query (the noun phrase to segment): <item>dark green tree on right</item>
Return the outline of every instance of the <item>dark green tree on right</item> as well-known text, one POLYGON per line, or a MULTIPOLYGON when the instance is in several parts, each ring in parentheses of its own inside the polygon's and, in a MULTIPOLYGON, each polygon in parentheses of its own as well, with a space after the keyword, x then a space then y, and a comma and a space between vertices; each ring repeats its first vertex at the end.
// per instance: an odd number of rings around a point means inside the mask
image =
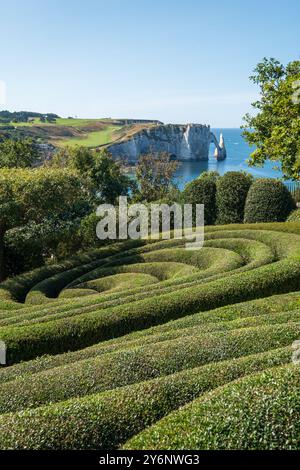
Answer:
POLYGON ((256 112, 254 116, 247 114, 244 118, 245 123, 243 135, 249 144, 257 146, 248 159, 250 166, 262 166, 267 159, 279 163, 284 176, 296 180, 300 180, 300 61, 289 62, 286 67, 273 58, 264 58, 262 62, 257 65, 250 79, 260 87, 260 99, 252 105, 256 112))

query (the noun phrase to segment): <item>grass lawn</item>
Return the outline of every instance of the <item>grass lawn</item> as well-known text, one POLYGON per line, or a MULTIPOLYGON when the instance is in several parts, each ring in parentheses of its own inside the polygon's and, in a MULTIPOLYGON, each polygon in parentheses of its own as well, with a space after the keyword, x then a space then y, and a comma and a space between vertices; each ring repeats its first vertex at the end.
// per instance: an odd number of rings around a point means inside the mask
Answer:
POLYGON ((69 118, 57 118, 55 122, 51 123, 47 122, 41 122, 39 118, 37 118, 31 122, 21 122, 13 123, 15 122, 5 123, 0 123, 0 126, 4 126, 11 125, 15 127, 22 127, 45 126, 61 126, 82 127, 97 122, 103 122, 101 121, 109 122, 112 120, 108 119, 91 119, 69 118))
POLYGON ((109 126, 103 130, 99 131, 94 131, 86 134, 86 137, 82 138, 73 138, 65 140, 57 141, 57 145, 62 146, 74 146, 78 145, 91 148, 107 144, 113 141, 113 135, 115 131, 119 130, 122 126, 109 126))

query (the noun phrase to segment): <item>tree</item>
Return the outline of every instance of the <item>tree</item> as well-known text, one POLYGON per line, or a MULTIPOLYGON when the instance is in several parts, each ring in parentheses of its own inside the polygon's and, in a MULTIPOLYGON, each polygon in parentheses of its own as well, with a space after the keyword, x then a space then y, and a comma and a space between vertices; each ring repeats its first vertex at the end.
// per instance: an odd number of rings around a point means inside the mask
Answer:
POLYGON ((27 138, 28 139, 18 140, 7 139, 0 143, 0 168, 22 168, 31 167, 33 163, 37 161, 39 157, 39 153, 35 145, 32 140, 27 138))
POLYGON ((62 218, 67 212, 72 210, 80 200, 84 202, 85 194, 85 190, 78 175, 69 171, 42 169, 35 170, 19 169, 4 169, 0 170, 0 279, 5 279, 5 267, 7 264, 5 257, 6 253, 5 248, 5 236, 9 230, 29 224, 42 224, 49 220, 54 221, 58 218, 62 218))
POLYGON ((136 170, 136 175, 139 187, 138 199, 148 201, 146 202, 155 201, 164 198, 168 193, 175 186, 172 181, 175 172, 178 166, 178 162, 171 159, 170 155, 167 153, 161 153, 157 154, 151 154, 140 157, 136 170))
POLYGON ((63 168, 68 167, 80 174, 86 185, 90 190, 91 196, 95 203, 105 202, 106 203, 115 203, 118 197, 122 195, 128 195, 130 190, 134 187, 133 181, 127 176, 122 173, 120 165, 112 159, 111 155, 106 148, 96 152, 84 147, 76 147, 74 148, 65 148, 60 150, 54 157, 51 163, 51 166, 63 168))
POLYGON ((122 173, 120 165, 113 160, 111 155, 107 149, 105 149, 95 154, 95 161, 90 173, 90 176, 95 195, 100 202, 115 203, 118 197, 129 195, 130 191, 135 189, 135 183, 126 175, 122 173))
POLYGON ((273 58, 269 59, 265 58, 258 64, 254 71, 254 75, 249 78, 260 87, 260 99, 251 105, 258 113, 253 116, 247 114, 244 118, 245 123, 243 135, 249 143, 257 147, 250 156, 249 165, 263 165, 267 159, 281 164, 282 171, 285 177, 299 180, 300 170, 300 61, 291 62, 285 67, 273 58))

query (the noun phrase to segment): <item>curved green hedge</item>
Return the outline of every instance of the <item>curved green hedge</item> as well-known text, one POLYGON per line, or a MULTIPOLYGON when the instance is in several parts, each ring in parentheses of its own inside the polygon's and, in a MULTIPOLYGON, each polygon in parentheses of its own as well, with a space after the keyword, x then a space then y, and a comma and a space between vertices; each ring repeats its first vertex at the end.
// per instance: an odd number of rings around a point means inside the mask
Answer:
MULTIPOLYGON (((64 318, 50 319, 46 318, 47 321, 26 326, 26 324, 20 325, 16 328, 8 326, 1 328, 1 336, 7 345, 7 355, 9 363, 17 362, 51 352, 58 353, 68 350, 73 350, 90 345, 96 342, 123 335, 137 329, 142 329, 202 310, 207 310, 228 304, 270 295, 277 293, 300 289, 300 240, 297 235, 272 232, 253 231, 247 230, 242 233, 259 241, 265 239, 277 257, 283 257, 280 261, 274 262, 243 273, 236 273, 224 274, 221 279, 217 279, 202 285, 196 282, 189 287, 183 287, 178 290, 172 289, 167 293, 154 296, 150 295, 144 299, 105 308, 101 308, 81 313, 64 318)), ((211 233, 211 236, 224 236, 221 232, 211 233)), ((226 234, 232 238, 232 231, 226 234)))
POLYGON ((288 222, 295 222, 300 221, 300 209, 298 208, 291 212, 287 219, 288 222))
POLYGON ((216 220, 216 183, 217 177, 209 173, 205 173, 198 178, 192 181, 186 185, 184 189, 183 194, 184 203, 189 204, 204 204, 204 221, 205 225, 213 225, 216 220))
POLYGON ((290 312, 297 311, 300 307, 300 293, 289 293, 237 304, 191 315, 148 329, 133 332, 127 335, 94 345, 84 349, 52 356, 43 356, 30 361, 19 363, 7 368, 0 368, 0 379, 1 383, 20 377, 47 370, 105 354, 127 349, 133 346, 155 343, 161 340, 170 339, 181 336, 182 332, 185 336, 189 333, 191 328, 203 328, 207 331, 221 330, 226 329, 234 329, 247 326, 255 326, 256 316, 261 319, 256 321, 263 322, 266 315, 270 322, 273 317, 275 324, 277 321, 277 314, 281 312, 280 317, 285 318, 285 315, 290 315, 290 312))
MULTIPOLYGON (((9 366, 0 367, 0 448, 27 448, 48 449, 71 448, 117 448, 135 436, 126 446, 150 441, 158 430, 157 448, 166 443, 161 436, 161 424, 176 415, 179 447, 187 444, 196 434, 185 433, 184 411, 206 399, 210 391, 217 393, 216 389, 239 378, 277 366, 291 363, 294 342, 300 340, 300 222, 205 227, 205 243, 203 249, 195 251, 185 250, 185 240, 161 240, 122 243, 77 257, 77 261, 67 260, 60 265, 44 268, 1 284, 3 297, 0 301, 0 340, 5 342, 9 366)), ((244 448, 233 425, 232 434, 222 440, 215 427, 211 435, 204 430, 204 443, 209 449, 216 441, 216 448, 231 447, 236 440, 238 448, 244 448)), ((249 426, 239 397, 235 407, 228 402, 228 420, 241 419, 242 426, 249 426)), ((252 435, 262 430, 257 423, 265 411, 253 403, 252 435)), ((286 404, 293 400, 294 389, 286 392, 286 404)), ((295 429, 297 416, 290 415, 291 429, 295 429)), ((166 439, 177 448, 172 436, 167 430, 166 439)), ((266 448, 273 448, 263 430, 266 448)), ((256 384, 247 381, 255 396, 256 384)), ((282 433, 278 441, 285 446, 282 433)), ((253 444, 249 441, 245 442, 245 449, 253 444)), ((217 421, 223 425, 219 412, 217 421)), ((192 445, 203 445, 195 440, 192 445)))
POLYGON ((61 401, 71 397, 85 396, 87 389, 89 394, 98 392, 153 378, 209 363, 256 353, 283 346, 289 345, 300 337, 300 309, 293 314, 276 315, 275 318, 256 318, 252 321, 232 322, 213 332, 208 329, 181 331, 180 337, 177 333, 156 338, 150 338, 151 342, 144 341, 131 344, 129 348, 66 365, 9 382, 0 385, 0 413, 39 406, 43 403, 61 401))
POLYGON ((10 413, 0 416, 0 449, 113 449, 118 447, 135 434, 174 410, 204 393, 239 377, 276 365, 287 363, 290 358, 290 348, 283 348, 265 353, 234 360, 215 363, 162 378, 144 382, 99 394, 95 394, 29 410, 14 413, 10 413))
POLYGON ((218 449, 261 450, 294 450, 299 449, 300 395, 299 389, 300 377, 300 367, 293 365, 286 366, 268 370, 256 375, 250 376, 216 390, 193 402, 183 409, 171 415, 131 440, 125 445, 124 449, 181 449, 206 450, 218 449))

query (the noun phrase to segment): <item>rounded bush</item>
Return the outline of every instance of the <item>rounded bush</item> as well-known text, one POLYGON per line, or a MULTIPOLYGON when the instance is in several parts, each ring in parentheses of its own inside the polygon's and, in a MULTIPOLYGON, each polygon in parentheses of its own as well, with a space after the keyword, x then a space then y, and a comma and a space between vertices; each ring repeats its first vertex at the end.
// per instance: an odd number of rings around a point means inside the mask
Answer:
POLYGON ((245 217, 244 219, 245 223, 270 222, 276 222, 285 221, 292 210, 296 208, 296 204, 286 186, 280 181, 270 178, 263 178, 255 181, 250 188, 247 198, 245 208, 245 217))
POLYGON ((229 172, 217 180, 216 204, 217 206, 217 224, 230 224, 243 222, 244 216, 244 210, 246 198, 250 187, 252 183, 252 178, 251 176, 241 172, 229 172))
POLYGON ((219 175, 213 172, 206 172, 202 173, 200 177, 192 181, 186 185, 183 193, 184 201, 185 203, 194 204, 204 204, 204 221, 205 225, 211 225, 215 224, 216 216, 216 182, 219 175))

